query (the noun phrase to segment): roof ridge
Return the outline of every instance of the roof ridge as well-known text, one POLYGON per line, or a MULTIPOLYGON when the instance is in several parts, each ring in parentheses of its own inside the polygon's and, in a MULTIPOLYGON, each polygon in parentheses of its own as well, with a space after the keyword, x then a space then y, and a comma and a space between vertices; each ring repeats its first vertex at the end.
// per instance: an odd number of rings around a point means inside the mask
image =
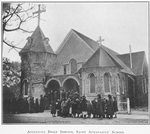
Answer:
MULTIPOLYGON (((77 34, 80 34, 80 33, 74 30, 73 31, 85 44, 94 52, 95 52, 87 42, 86 44, 86 41, 77 34)), ((86 35, 85 37, 87 38, 86 35)), ((83 36, 84 36, 85 35, 83 35, 83 36)), ((81 35, 82 35, 82 34, 81 34, 81 35)))
MULTIPOLYGON (((144 51, 139 51, 137 52, 130 52, 132 53, 131 54, 144 53, 146 52, 144 51)), ((117 56, 127 55, 130 54, 130 53, 126 53, 122 54, 118 54, 117 56)))
POLYGON ((113 57, 114 60, 115 58, 115 60, 119 65, 123 67, 123 70, 124 68, 128 73, 129 70, 131 74, 134 75, 135 75, 133 72, 122 60, 116 55, 116 57, 114 57, 115 55, 111 53, 108 52, 108 49, 107 51, 104 47, 104 49, 109 55, 113 57), (117 59, 116 60, 116 58, 117 58, 117 59), (118 60, 119 60, 119 61, 118 62, 118 60), (125 67, 126 67, 127 68, 125 68, 125 67), (126 70, 126 69, 127 69, 128 70, 126 70))
POLYGON ((94 40, 87 36, 73 29, 72 30, 86 43, 93 51, 94 49, 94 52, 99 48, 99 47, 98 43, 94 40), (89 43, 85 40, 88 39, 89 40, 93 43, 95 43, 95 44, 92 44, 89 43), (95 49, 94 47, 93 49, 94 45, 97 44, 97 46, 98 48, 95 49), (87 38, 85 39, 83 38, 87 38), (83 37, 82 38, 82 36, 83 36, 83 37))
POLYGON ((68 38, 70 37, 72 30, 72 28, 67 34, 59 46, 55 52, 57 54, 60 52, 68 38))

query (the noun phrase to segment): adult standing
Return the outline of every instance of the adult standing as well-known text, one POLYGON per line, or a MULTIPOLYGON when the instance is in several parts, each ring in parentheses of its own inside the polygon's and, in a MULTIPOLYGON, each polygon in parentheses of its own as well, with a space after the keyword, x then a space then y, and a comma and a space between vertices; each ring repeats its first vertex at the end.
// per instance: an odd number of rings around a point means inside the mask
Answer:
POLYGON ((61 104, 61 107, 62 117, 66 117, 67 109, 67 103, 65 99, 66 98, 64 98, 61 104))
POLYGON ((43 95, 40 95, 40 110, 38 111, 43 112, 44 110, 45 103, 44 100, 43 95))
POLYGON ((112 119, 114 114, 114 110, 112 96, 110 95, 108 95, 108 99, 107 108, 107 115, 109 119, 112 119))
POLYGON ((61 114, 61 101, 58 99, 56 103, 56 108, 57 116, 60 116, 61 114))
POLYGON ((82 115, 85 120, 87 113, 87 101, 85 96, 83 96, 82 105, 82 115))
POLYGON ((117 117, 118 107, 117 103, 117 99, 118 98, 114 97, 113 105, 114 109, 114 114, 116 119, 117 117))
POLYGON ((92 110, 93 118, 95 118, 97 114, 96 111, 96 104, 97 106, 96 98, 92 100, 92 110))
POLYGON ((102 103, 101 95, 99 94, 98 93, 98 97, 97 101, 98 99, 96 110, 97 108, 97 114, 101 120, 103 117, 103 112, 104 114, 102 103))
POLYGON ((56 103, 57 102, 53 101, 51 103, 51 113, 54 118, 56 114, 56 103))
POLYGON ((25 98, 24 101, 24 105, 25 111, 23 112, 28 113, 29 109, 28 98, 25 98))
POLYGON ((103 98, 102 102, 103 112, 103 118, 107 117, 106 116, 107 101, 106 98, 103 98))
POLYGON ((36 98, 35 103, 35 112, 38 113, 39 111, 39 107, 38 98, 36 98))
POLYGON ((32 113, 34 112, 34 98, 32 97, 30 97, 29 102, 29 112, 32 113))

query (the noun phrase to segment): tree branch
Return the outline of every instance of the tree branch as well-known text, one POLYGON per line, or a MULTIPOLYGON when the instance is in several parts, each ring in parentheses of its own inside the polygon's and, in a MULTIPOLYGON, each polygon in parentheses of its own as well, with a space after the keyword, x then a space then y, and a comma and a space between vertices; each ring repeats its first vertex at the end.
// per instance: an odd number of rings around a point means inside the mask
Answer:
POLYGON ((4 40, 3 41, 4 43, 10 47, 19 49, 23 49, 22 48, 12 45, 11 45, 7 42, 4 40))

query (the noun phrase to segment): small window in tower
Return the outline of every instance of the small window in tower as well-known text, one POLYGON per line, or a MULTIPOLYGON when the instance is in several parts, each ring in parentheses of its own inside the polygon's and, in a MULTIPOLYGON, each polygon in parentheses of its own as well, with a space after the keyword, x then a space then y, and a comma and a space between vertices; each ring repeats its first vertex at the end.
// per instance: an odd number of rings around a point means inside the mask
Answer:
POLYGON ((45 43, 48 44, 49 44, 49 38, 44 38, 45 43))
POLYGON ((31 45, 32 43, 32 39, 33 38, 29 37, 26 39, 28 40, 28 44, 31 45))

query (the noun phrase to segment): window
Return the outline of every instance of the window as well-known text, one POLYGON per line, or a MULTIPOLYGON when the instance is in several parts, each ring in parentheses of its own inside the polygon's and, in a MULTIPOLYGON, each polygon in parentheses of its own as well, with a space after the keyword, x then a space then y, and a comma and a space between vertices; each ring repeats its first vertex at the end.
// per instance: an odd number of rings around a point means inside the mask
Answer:
POLYGON ((71 69, 71 73, 75 73, 77 70, 77 63, 75 59, 71 59, 70 61, 71 69))
POLYGON ((24 95, 28 95, 28 83, 26 79, 23 83, 23 87, 24 95))
POLYGON ((108 73, 105 73, 104 76, 104 89, 106 93, 110 93, 110 77, 108 73))
POLYGON ((66 65, 64 65, 64 76, 66 73, 66 65))
POLYGON ((125 89, 125 80, 123 76, 122 81, 122 92, 124 95, 125 89))
POLYGON ((116 92, 119 93, 120 85, 120 77, 118 73, 116 80, 117 85, 116 86, 116 92))
POLYGON ((90 74, 90 93, 95 93, 95 78, 94 74, 90 74))
POLYGON ((146 78, 144 78, 144 93, 147 93, 147 85, 146 78))

